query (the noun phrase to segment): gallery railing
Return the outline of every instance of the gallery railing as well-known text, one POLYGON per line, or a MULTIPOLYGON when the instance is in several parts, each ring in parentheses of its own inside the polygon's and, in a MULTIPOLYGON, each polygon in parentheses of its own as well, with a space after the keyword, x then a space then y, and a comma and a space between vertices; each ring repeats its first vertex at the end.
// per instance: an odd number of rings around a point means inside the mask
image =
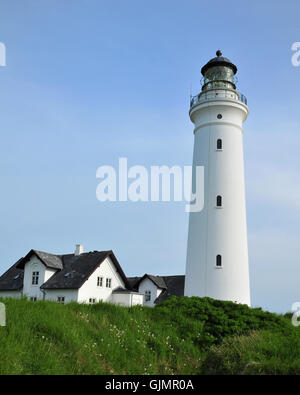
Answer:
POLYGON ((224 89, 220 90, 212 89, 214 90, 210 90, 204 91, 190 98, 190 108, 192 108, 197 105, 204 101, 211 100, 227 98, 239 101, 246 105, 247 105, 247 99, 244 95, 239 92, 224 89))

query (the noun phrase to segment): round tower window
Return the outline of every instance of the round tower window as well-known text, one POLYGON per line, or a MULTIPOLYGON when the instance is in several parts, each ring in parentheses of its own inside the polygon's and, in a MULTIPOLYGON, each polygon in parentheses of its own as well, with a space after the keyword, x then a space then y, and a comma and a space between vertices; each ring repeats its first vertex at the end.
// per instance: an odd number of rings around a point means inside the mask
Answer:
POLYGON ((222 119, 222 115, 220 114, 218 114, 217 117, 218 119, 222 119))

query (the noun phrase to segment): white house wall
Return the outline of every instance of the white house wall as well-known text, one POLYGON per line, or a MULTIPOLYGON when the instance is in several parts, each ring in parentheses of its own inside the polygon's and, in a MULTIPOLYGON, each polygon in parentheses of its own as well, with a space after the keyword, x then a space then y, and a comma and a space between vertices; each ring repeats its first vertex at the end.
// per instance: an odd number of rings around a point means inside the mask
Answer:
POLYGON ((132 294, 131 305, 132 306, 139 305, 143 305, 144 301, 144 295, 138 294, 132 294))
POLYGON ((120 275, 116 270, 115 266, 108 256, 95 271, 91 275, 85 283, 80 287, 78 294, 78 301, 88 303, 90 298, 95 298, 97 302, 101 301, 106 302, 112 302, 112 291, 119 287, 125 288, 125 285, 120 275), (97 286, 97 277, 103 277, 103 282, 102 287, 97 286), (106 279, 111 277, 111 288, 106 288, 106 279))
POLYGON ((119 294, 112 294, 111 301, 112 303, 117 304, 123 306, 131 306, 131 294, 129 293, 121 293, 119 294))
POLYGON ((60 289, 56 290, 44 290, 45 294, 45 300, 54 301, 58 301, 58 297, 64 297, 65 299, 65 303, 73 302, 77 302, 78 300, 78 290, 76 289, 64 289, 58 290, 60 289))
POLYGON ((22 295, 22 291, 0 291, 0 298, 21 298, 22 295))
POLYGON ((112 303, 124 306, 128 306, 130 307, 136 305, 143 305, 143 295, 139 294, 131 293, 113 293, 111 299, 112 303))

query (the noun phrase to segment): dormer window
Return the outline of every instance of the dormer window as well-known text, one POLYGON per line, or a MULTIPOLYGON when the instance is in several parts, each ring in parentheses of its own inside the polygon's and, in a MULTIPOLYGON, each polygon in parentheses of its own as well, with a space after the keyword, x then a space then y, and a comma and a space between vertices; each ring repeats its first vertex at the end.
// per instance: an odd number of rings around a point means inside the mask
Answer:
POLYGON ((38 285, 39 277, 39 273, 38 271, 34 271, 32 274, 32 285, 38 285))

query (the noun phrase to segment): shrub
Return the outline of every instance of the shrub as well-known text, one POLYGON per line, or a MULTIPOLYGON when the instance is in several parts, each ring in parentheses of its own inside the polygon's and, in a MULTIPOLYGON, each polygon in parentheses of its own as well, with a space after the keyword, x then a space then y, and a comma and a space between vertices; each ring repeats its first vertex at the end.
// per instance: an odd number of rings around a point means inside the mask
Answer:
POLYGON ((183 317, 186 319, 192 319, 202 323, 202 334, 200 343, 204 346, 208 346, 212 344, 220 344, 223 339, 229 336, 247 334, 252 331, 264 329, 278 331, 285 334, 290 333, 292 327, 286 318, 269 312, 264 311, 260 308, 251 308, 247 306, 227 301, 220 301, 206 297, 202 298, 196 297, 172 297, 155 307, 167 314, 172 314, 176 322, 183 321, 183 317))

